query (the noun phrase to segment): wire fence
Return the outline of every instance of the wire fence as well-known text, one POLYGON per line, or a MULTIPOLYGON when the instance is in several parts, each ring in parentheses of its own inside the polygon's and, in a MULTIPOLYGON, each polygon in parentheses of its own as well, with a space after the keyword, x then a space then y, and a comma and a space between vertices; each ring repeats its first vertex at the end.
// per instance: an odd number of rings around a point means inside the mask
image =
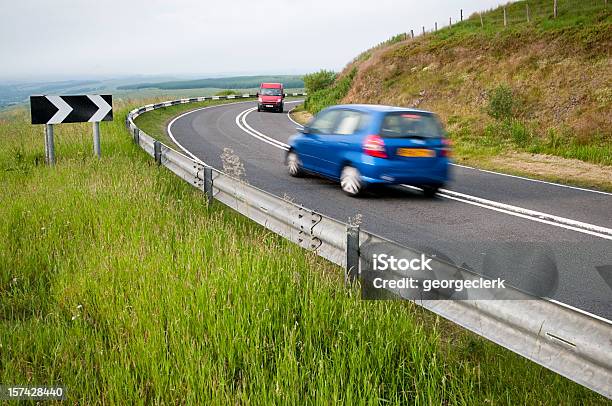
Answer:
POLYGON ((462 8, 455 16, 449 16, 447 21, 436 21, 431 25, 424 25, 413 28, 406 32, 398 34, 378 44, 356 57, 353 62, 361 60, 368 56, 374 51, 396 43, 451 27, 460 26, 467 29, 481 29, 491 31, 526 24, 536 25, 546 23, 553 25, 558 21, 564 21, 568 23, 582 24, 591 17, 601 12, 604 13, 608 12, 608 0, 534 0, 513 2, 497 8, 481 12, 476 12, 466 17, 462 8))

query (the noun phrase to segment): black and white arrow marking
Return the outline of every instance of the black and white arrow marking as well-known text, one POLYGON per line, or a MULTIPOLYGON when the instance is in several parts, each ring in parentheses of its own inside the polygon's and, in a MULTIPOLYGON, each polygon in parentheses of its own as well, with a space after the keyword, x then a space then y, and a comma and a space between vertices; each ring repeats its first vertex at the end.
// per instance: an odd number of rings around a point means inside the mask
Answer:
POLYGON ((85 122, 89 122, 112 121, 113 117, 112 112, 112 95, 72 95, 70 96, 30 96, 31 108, 32 124, 51 124, 85 122))

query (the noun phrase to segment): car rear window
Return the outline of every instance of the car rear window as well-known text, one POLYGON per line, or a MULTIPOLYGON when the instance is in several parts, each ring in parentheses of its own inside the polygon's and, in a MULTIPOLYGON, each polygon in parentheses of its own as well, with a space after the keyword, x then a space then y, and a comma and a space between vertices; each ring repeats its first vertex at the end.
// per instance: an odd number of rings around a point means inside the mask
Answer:
POLYGON ((386 115, 381 126, 380 135, 386 138, 408 138, 412 137, 435 138, 443 137, 444 133, 442 127, 438 119, 434 114, 419 112, 393 112, 386 115))

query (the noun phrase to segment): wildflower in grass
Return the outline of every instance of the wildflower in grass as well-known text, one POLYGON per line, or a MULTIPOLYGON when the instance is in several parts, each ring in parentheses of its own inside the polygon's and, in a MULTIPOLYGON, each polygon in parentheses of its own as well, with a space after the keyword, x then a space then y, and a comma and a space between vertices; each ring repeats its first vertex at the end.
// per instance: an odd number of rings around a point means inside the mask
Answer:
POLYGON ((243 163, 241 161, 239 156, 235 154, 232 148, 228 148, 226 147, 220 157, 222 161, 223 165, 223 171, 228 175, 237 179, 244 180, 243 178, 246 173, 244 167, 243 163))
POLYGON ((362 224, 363 220, 363 215, 359 213, 353 217, 349 217, 348 220, 348 224, 351 226, 356 227, 362 224))

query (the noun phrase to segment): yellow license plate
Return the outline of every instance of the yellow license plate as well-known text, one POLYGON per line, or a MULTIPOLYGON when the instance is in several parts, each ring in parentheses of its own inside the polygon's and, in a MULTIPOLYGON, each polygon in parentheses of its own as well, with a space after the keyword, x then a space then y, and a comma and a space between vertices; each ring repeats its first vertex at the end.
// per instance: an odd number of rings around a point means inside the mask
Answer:
POLYGON ((397 153, 398 156, 409 157, 434 157, 435 155, 435 151, 433 150, 427 149, 405 148, 398 148, 397 153))

